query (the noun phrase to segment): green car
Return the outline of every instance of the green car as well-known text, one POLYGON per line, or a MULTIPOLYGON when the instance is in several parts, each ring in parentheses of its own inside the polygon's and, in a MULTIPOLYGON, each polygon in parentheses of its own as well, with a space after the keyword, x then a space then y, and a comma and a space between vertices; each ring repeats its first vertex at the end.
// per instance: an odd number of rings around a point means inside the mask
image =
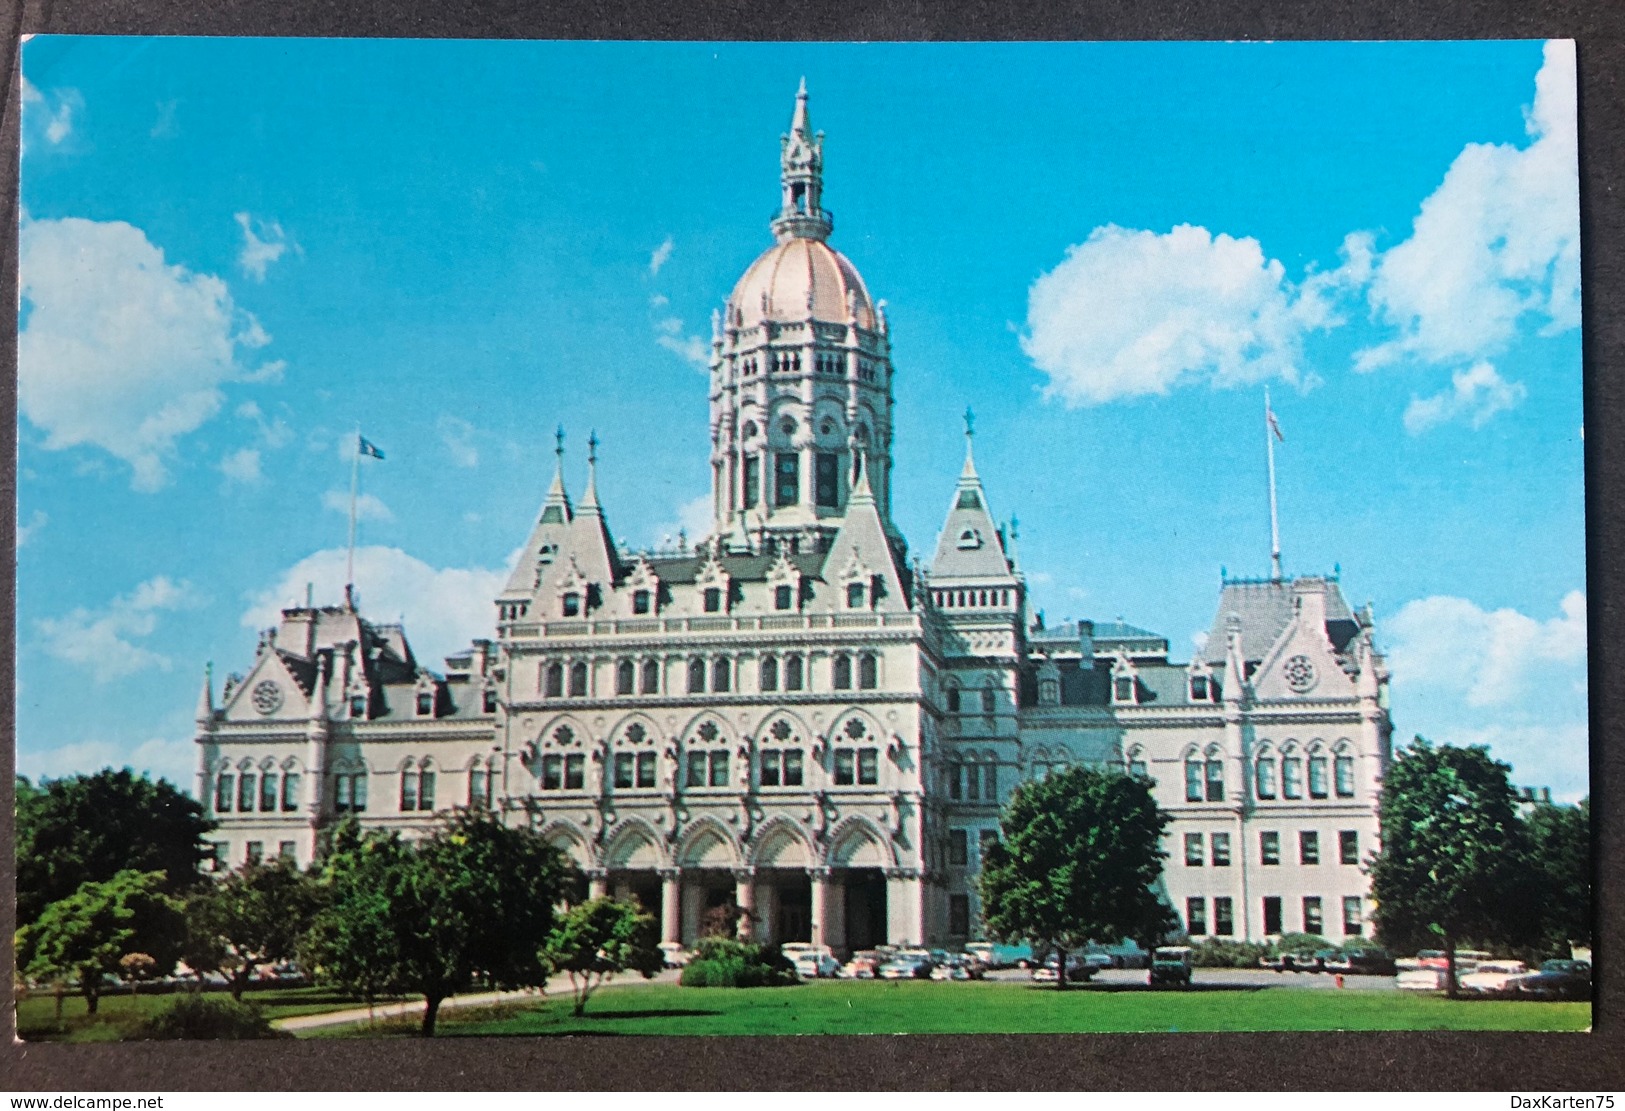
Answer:
POLYGON ((1181 987, 1187 987, 1191 984, 1193 950, 1187 946, 1168 946, 1157 948, 1153 951, 1148 982, 1154 986, 1160 984, 1176 984, 1181 987))

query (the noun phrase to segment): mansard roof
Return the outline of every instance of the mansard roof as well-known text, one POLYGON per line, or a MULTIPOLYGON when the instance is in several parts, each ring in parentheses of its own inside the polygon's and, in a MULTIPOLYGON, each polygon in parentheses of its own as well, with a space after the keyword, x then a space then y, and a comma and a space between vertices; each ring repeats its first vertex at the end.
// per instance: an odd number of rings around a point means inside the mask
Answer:
MULTIPOLYGON (((696 552, 677 555, 651 555, 646 557, 650 568, 663 584, 678 585, 691 585, 696 582, 700 570, 711 558, 696 552)), ((732 580, 739 582, 765 582, 779 556, 775 554, 753 553, 725 553, 718 558, 719 564, 732 580)), ((826 557, 825 553, 796 553, 786 557, 799 573, 808 578, 820 578, 826 557)))
POLYGON ((1335 578, 1305 576, 1294 579, 1228 579, 1224 582, 1215 619, 1205 645, 1204 656, 1210 664, 1222 666, 1225 659, 1229 617, 1234 614, 1240 620, 1242 658, 1249 662, 1259 661, 1267 654, 1293 619, 1296 584, 1323 582, 1325 586, 1326 634, 1336 652, 1343 653, 1360 629, 1359 620, 1349 606, 1335 578))

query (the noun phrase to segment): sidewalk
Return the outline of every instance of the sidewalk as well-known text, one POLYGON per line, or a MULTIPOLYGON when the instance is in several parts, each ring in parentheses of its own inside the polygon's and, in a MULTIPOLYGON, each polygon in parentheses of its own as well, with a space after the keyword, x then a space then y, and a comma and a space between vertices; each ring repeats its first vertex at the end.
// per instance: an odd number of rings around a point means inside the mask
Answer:
MULTIPOLYGON (((373 1008, 362 1007, 275 1019, 271 1025, 276 1029, 294 1033, 324 1027, 366 1022, 370 1019, 384 1019, 423 1014, 426 1002, 420 998, 378 1005, 373 1008)), ((551 979, 542 990, 528 989, 505 992, 489 992, 449 997, 441 1003, 441 1014, 451 1009, 517 1001, 570 998, 569 977, 558 976, 551 979)), ((644 983, 675 982, 680 970, 668 969, 647 981, 637 974, 615 976, 606 982, 605 988, 626 986, 644 983)))

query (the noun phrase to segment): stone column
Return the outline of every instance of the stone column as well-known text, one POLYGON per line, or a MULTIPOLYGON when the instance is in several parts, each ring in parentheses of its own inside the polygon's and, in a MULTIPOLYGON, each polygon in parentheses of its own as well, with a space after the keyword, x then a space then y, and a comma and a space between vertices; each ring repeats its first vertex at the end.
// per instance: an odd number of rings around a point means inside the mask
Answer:
POLYGON ((589 898, 594 899, 607 897, 609 893, 607 869, 588 869, 587 873, 589 884, 589 898))
POLYGON ((661 915, 662 941, 669 943, 681 943, 681 897, 680 868, 663 868, 658 871, 662 882, 662 911, 661 915))
POLYGON ((921 945, 926 941, 922 876, 919 868, 904 868, 887 869, 887 942, 894 945, 903 944, 921 945))
POLYGON ((810 888, 811 932, 811 943, 816 946, 829 945, 827 938, 829 919, 829 889, 831 870, 826 867, 814 867, 809 869, 810 888))
POLYGON ((751 867, 733 869, 736 886, 735 902, 742 912, 737 925, 737 933, 740 941, 751 941, 754 935, 753 918, 755 914, 755 869, 751 867))

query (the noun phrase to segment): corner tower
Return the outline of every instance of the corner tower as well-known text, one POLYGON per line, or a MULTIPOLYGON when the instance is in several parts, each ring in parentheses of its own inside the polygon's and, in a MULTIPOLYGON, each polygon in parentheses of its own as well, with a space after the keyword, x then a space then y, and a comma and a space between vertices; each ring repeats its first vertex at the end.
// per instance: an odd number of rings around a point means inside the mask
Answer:
POLYGON ((884 302, 874 302, 854 265, 826 242, 833 229, 833 215, 823 207, 823 134, 812 132, 804 80, 797 94, 790 132, 781 138, 781 206, 770 224, 776 240, 744 273, 713 323, 710 400, 714 533, 732 550, 824 551, 839 528, 860 470, 864 473, 889 536, 897 536, 890 519, 892 368, 884 302))

